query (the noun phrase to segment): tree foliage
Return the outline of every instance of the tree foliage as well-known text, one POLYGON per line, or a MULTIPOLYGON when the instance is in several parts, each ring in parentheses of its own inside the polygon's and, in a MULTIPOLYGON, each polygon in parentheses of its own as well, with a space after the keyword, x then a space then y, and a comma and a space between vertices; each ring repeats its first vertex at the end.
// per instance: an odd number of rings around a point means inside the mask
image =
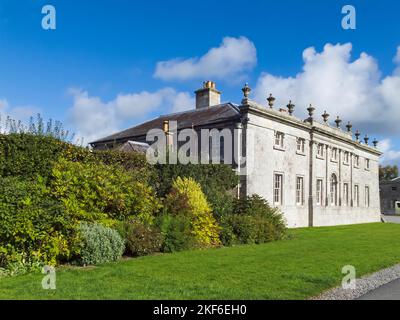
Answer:
POLYGON ((390 166, 392 165, 388 165, 386 166, 379 166, 379 177, 380 181, 389 181, 393 179, 398 177, 399 174, 398 167, 397 165, 390 166))

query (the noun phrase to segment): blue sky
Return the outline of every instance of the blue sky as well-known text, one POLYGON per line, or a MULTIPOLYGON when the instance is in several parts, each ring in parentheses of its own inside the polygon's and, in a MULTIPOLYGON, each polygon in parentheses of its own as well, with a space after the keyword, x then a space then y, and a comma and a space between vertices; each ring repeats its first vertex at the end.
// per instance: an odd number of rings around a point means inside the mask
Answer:
POLYGON ((400 116, 400 86, 400 68, 400 55, 395 59, 400 42, 399 2, 390 0, 346 1, 235 1, 128 1, 116 0, 110 1, 0 0, 0 104, 5 112, 24 118, 30 113, 40 111, 43 116, 63 120, 65 124, 89 139, 132 125, 147 118, 192 107, 193 91, 201 86, 203 80, 215 80, 222 91, 224 101, 240 102, 243 83, 247 81, 253 89, 254 99, 262 101, 270 90, 277 98, 277 103, 283 104, 290 99, 295 100, 298 115, 302 115, 308 103, 314 103, 321 114, 326 109, 333 115, 339 114, 345 121, 350 120, 364 132, 383 141, 383 148, 390 156, 383 161, 398 162, 400 158, 400 144, 397 140, 396 116, 400 116), (346 3, 356 7, 357 30, 344 30, 341 26, 341 9, 346 3), (43 30, 41 9, 46 3, 56 7, 57 30, 43 30), (221 60, 219 64, 210 61, 207 54, 221 60), (210 54, 211 49, 221 49, 210 54))

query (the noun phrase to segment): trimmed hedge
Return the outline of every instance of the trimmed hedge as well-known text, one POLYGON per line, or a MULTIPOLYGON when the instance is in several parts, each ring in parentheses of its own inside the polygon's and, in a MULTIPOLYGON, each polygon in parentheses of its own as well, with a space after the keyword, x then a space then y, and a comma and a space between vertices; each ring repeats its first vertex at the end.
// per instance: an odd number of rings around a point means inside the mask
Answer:
POLYGON ((39 176, 47 178, 51 176, 53 165, 61 158, 69 161, 94 164, 101 163, 108 166, 112 166, 117 165, 123 167, 124 171, 128 171, 134 176, 136 180, 148 183, 155 180, 156 172, 154 168, 148 163, 144 154, 113 151, 94 151, 92 152, 85 148, 68 143, 49 136, 26 134, 15 134, 0 134, 0 176, 18 176, 28 178, 35 178, 39 176))
POLYGON ((6 177, 7 176, 30 178, 36 178, 38 175, 44 177, 50 176, 54 161, 57 161, 61 156, 71 161, 83 161, 90 157, 90 153, 87 149, 80 147, 61 141, 49 136, 42 136, 27 134, 10 134, 6 135, 0 134, 0 176, 6 177))

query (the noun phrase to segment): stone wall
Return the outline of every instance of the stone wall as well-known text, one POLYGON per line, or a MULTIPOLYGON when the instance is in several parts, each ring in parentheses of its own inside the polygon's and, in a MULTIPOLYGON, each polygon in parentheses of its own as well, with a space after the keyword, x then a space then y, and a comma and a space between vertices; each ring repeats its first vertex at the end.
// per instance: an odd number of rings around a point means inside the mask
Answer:
POLYGON ((380 187, 381 199, 381 203, 382 213, 385 214, 391 215, 396 214, 395 202, 400 201, 400 180, 399 182, 397 178, 396 181, 386 181, 381 183, 380 187))

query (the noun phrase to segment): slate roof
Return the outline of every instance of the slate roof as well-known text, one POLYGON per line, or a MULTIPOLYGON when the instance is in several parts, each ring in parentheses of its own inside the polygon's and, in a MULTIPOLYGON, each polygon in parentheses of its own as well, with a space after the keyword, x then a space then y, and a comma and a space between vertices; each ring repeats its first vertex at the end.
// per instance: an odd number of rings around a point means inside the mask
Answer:
POLYGON ((132 140, 132 138, 146 135, 149 130, 158 128, 159 129, 163 129, 163 122, 166 120, 173 121, 177 121, 178 126, 178 130, 186 128, 201 126, 219 122, 239 120, 241 116, 238 106, 231 103, 226 103, 215 106, 187 111, 165 115, 159 117, 125 130, 97 140, 90 143, 94 145, 109 142, 121 140, 132 140))
POLYGON ((120 151, 129 152, 133 152, 146 153, 146 151, 149 147, 150 146, 146 143, 144 143, 133 141, 128 141, 117 148, 120 151))

